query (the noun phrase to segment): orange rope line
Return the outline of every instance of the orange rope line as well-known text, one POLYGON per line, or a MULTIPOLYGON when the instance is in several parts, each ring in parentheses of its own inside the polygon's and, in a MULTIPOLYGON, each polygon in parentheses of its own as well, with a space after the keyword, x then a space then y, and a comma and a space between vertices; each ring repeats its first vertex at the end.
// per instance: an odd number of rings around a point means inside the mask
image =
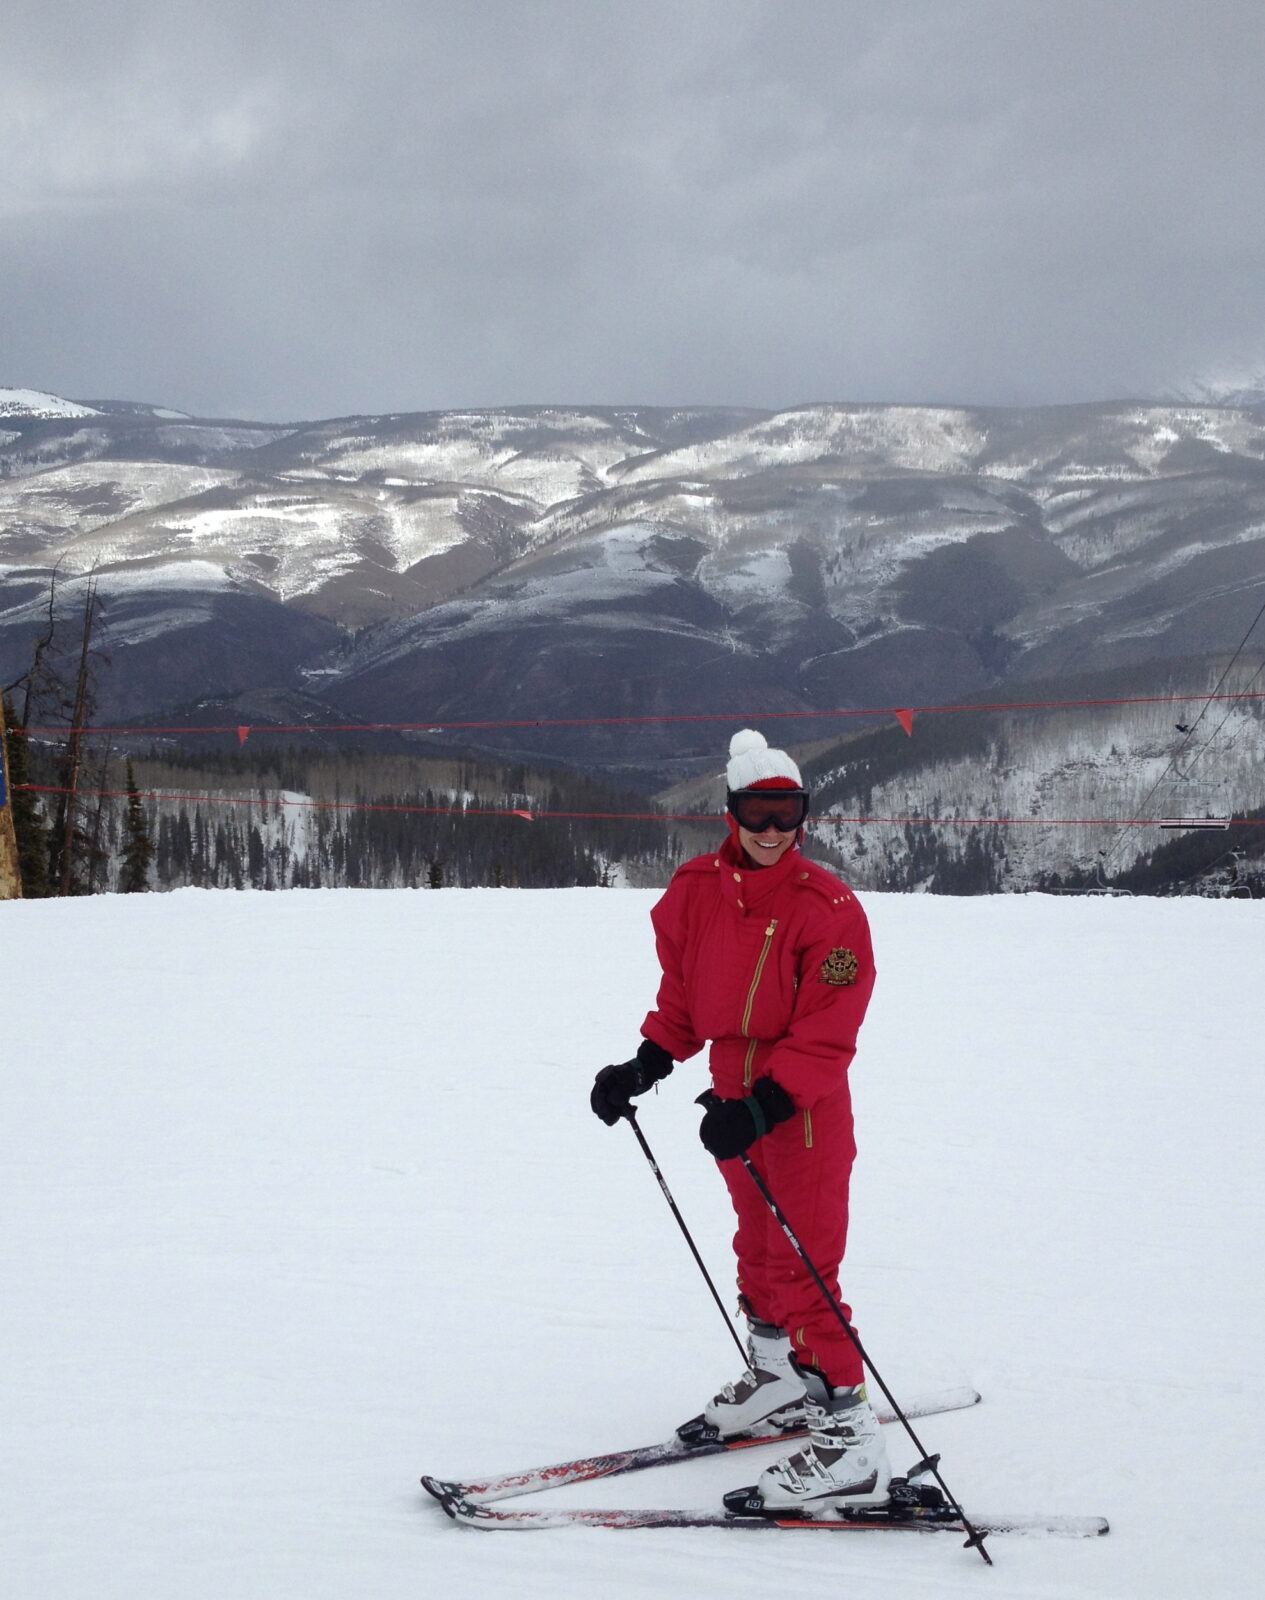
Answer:
MULTIPOLYGON (((261 810, 282 808, 414 814, 461 817, 516 817, 525 820, 667 821, 685 823, 716 823, 725 821, 725 813, 650 813, 541 810, 527 808, 438 806, 351 801, 326 801, 307 798, 287 801, 273 796, 262 801, 257 794, 237 796, 138 790, 138 798, 151 801, 175 801, 198 804, 259 806, 261 810)), ((809 824, 947 826, 1033 826, 1112 827, 1124 825, 1115 818, 863 816, 827 815, 810 816, 809 824)), ((70 789, 49 785, 19 784, 14 790, 52 794, 74 793, 85 798, 128 798, 128 791, 70 789)), ((1228 818, 1231 827, 1263 827, 1265 819, 1228 818)), ((1130 825, 1159 826, 1155 818, 1124 819, 1130 825)))
MULTIPOLYGON (((904 717, 956 713, 1099 708, 1115 706, 1172 704, 1265 698, 1265 689, 1210 694, 1200 692, 1166 695, 1039 701, 934 704, 921 706, 849 708, 785 711, 755 711, 610 717, 500 719, 447 721, 440 719, 412 722, 374 722, 338 724, 162 726, 158 727, 103 726, 80 729, 83 735, 170 736, 180 734, 236 734, 240 739, 252 732, 283 733, 410 732, 444 733, 453 731, 522 728, 563 728, 716 722, 750 722, 817 718, 904 717)), ((65 726, 37 726, 10 730, 30 735, 61 736, 70 730, 65 726)))

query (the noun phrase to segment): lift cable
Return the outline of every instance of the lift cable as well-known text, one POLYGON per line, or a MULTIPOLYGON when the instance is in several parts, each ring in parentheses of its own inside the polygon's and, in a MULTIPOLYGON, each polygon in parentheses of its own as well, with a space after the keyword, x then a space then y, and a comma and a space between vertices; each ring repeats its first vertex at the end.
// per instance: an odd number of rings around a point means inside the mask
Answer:
MULTIPOLYGON (((1191 723, 1165 769, 1136 809, 1137 817, 1146 817, 1150 803, 1159 789, 1175 770, 1180 772, 1179 763, 1184 752, 1194 738, 1202 721, 1212 705, 1217 700, 1230 674, 1246 648, 1252 634, 1265 615, 1265 601, 1260 607, 1213 689, 1206 698, 1195 720, 1191 723)), ((1109 869, 1124 841, 1140 824, 1136 819, 1123 824, 1113 843, 1103 855, 1104 868, 1109 869)), ((1243 698, 1260 672, 1260 668, 1245 688, 1232 697, 1230 711, 1243 698)))

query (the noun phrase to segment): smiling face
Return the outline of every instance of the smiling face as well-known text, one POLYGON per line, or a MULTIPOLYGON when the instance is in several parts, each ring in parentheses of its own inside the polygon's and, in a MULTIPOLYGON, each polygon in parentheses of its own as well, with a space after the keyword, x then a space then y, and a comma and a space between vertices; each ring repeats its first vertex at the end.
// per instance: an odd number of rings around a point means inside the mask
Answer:
POLYGON ((737 831, 739 842, 744 852, 753 865, 758 868, 775 864, 782 859, 795 842, 798 830, 784 833, 777 831, 769 822, 759 834, 739 825, 737 831))

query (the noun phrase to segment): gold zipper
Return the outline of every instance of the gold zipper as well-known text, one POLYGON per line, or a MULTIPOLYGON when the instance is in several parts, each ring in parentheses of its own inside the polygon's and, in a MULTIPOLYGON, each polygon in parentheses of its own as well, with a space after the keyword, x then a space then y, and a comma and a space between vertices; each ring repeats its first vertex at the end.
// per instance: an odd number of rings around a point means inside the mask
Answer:
POLYGON ((808 1107, 803 1110, 803 1116, 804 1138, 805 1148, 811 1149, 813 1146, 813 1133, 811 1111, 808 1107))
POLYGON ((743 1088, 750 1088, 752 1081, 752 1065, 759 1041, 752 1039, 748 1045, 744 1061, 743 1078, 743 1088))
MULTIPOLYGON (((769 954, 773 937, 777 927, 777 919, 772 919, 765 931, 764 943, 757 961, 742 1017, 741 1030, 743 1036, 749 1038, 749 1027, 756 994, 769 954)), ((751 1083, 751 1072, 758 1041, 750 1040, 744 1063, 743 1085, 748 1088, 751 1083)))

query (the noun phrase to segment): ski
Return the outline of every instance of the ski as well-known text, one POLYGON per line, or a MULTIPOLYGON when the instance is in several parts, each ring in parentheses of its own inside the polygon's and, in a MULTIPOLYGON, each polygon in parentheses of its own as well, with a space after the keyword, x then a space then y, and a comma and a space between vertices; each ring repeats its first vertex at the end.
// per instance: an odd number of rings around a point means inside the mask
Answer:
MULTIPOLYGON (((660 1508, 632 1509, 513 1509, 449 1496, 440 1502, 448 1515, 461 1525, 486 1530, 538 1530, 582 1526, 615 1529, 668 1529, 685 1528, 764 1532, 857 1532, 956 1533, 969 1538, 969 1530, 946 1504, 871 1508, 836 1517, 811 1519, 790 1514, 733 1514, 723 1511, 660 1508)), ((1107 1519, 1095 1516, 969 1513, 969 1521, 977 1534, 1055 1535, 1084 1538, 1105 1535, 1109 1530, 1107 1519)))
MULTIPOLYGON (((803 1427, 766 1435, 720 1440, 697 1418, 685 1424, 672 1439, 649 1445, 478 1479, 446 1480, 427 1475, 420 1480, 428 1492, 442 1503, 448 1500, 490 1502, 511 1496, 524 1495, 563 1485, 636 1472, 667 1464, 805 1437, 807 1430, 803 1427)), ((927 1392, 902 1406, 908 1418, 919 1418, 968 1408, 980 1402, 980 1394, 968 1385, 927 1392)), ((875 1405, 875 1412, 881 1422, 893 1422, 895 1414, 882 1402, 875 1405)))

